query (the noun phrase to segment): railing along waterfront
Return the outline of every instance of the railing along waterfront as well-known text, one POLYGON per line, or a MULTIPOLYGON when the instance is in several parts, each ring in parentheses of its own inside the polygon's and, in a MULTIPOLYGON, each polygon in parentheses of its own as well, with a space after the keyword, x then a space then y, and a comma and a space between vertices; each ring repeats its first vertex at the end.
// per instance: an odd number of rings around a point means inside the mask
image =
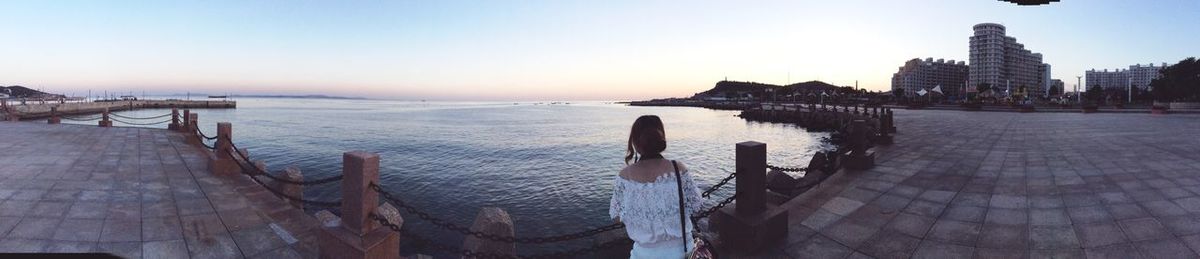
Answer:
MULTIPOLYGON (((263 162, 253 160, 247 150, 239 148, 233 143, 231 123, 218 123, 216 136, 206 134, 197 127, 198 115, 184 109, 182 123, 174 127, 186 135, 191 143, 204 146, 209 152, 210 169, 218 175, 242 175, 299 209, 307 207, 324 208, 314 215, 322 224, 318 239, 319 255, 323 258, 398 258, 400 236, 441 252, 472 258, 561 258, 600 252, 618 253, 627 252, 632 241, 620 233, 601 235, 625 227, 622 223, 590 227, 578 232, 536 237, 516 237, 511 217, 501 208, 483 207, 471 226, 460 225, 431 214, 407 202, 399 195, 387 191, 379 183, 380 159, 377 154, 359 151, 344 152, 342 173, 331 177, 305 181, 298 168, 289 167, 282 172, 270 173, 263 162), (440 243, 405 228, 401 212, 445 231, 456 233, 466 238, 461 245, 440 243), (518 254, 516 244, 537 245, 556 244, 593 237, 593 245, 577 249, 541 254, 518 254), (340 182, 342 200, 332 201, 313 200, 303 197, 303 186, 335 183, 340 182)), ((722 199, 714 205, 689 215, 694 223, 712 217, 708 222, 721 239, 719 244, 733 250, 752 251, 772 242, 784 239, 788 230, 787 209, 778 209, 779 205, 809 190, 841 169, 866 169, 873 166, 873 153, 867 150, 872 143, 866 120, 856 118, 846 125, 846 146, 834 152, 818 152, 806 167, 786 167, 766 164, 766 143, 746 142, 736 144, 736 170, 701 193, 707 199, 723 187, 736 181, 734 194, 722 199), (789 173, 804 172, 801 178, 792 178, 789 173)), ((178 113, 172 119, 177 121, 178 113)))

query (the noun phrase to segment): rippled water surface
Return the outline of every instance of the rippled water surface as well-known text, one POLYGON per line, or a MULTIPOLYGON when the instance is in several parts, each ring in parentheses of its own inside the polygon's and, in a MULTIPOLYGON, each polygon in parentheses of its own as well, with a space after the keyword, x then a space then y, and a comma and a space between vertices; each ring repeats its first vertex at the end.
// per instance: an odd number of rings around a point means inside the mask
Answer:
MULTIPOLYGON (((685 162, 692 168, 703 189, 734 171, 734 149, 736 142, 755 141, 768 143, 769 163, 784 166, 803 165, 821 146, 822 133, 811 133, 790 125, 746 122, 735 116, 738 112, 679 107, 636 107, 597 102, 563 104, 509 103, 421 102, 362 100, 294 99, 238 99, 238 109, 197 110, 204 133, 215 134, 215 122, 232 121, 235 144, 250 151, 252 158, 266 161, 272 171, 296 165, 309 180, 340 173, 343 151, 362 150, 381 154, 382 185, 412 205, 452 222, 469 226, 481 206, 503 207, 513 218, 518 236, 540 236, 579 231, 609 223, 608 204, 615 175, 622 167, 628 130, 636 117, 647 114, 659 115, 663 119, 668 140, 667 157, 685 162)), ((461 244, 463 236, 433 228, 414 216, 405 214, 405 227, 449 244, 461 244)), ((306 197, 332 201, 340 197, 337 183, 307 188, 306 197)), ((587 246, 591 239, 566 245, 519 247, 521 253, 587 246)), ((148 116, 161 113, 165 110, 140 110, 123 114, 148 116)), ((720 199, 731 194, 731 186, 717 195, 720 199)))

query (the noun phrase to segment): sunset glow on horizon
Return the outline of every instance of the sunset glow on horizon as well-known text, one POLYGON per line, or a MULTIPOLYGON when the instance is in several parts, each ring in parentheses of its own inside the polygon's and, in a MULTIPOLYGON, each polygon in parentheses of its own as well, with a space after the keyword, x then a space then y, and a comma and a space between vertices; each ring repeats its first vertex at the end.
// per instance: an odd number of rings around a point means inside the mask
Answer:
POLYGON ((624 100, 688 96, 708 89, 721 79, 779 84, 818 80, 879 91, 889 90, 891 75, 909 58, 967 60, 972 25, 985 22, 1004 23, 1008 33, 1051 65, 1053 77, 1067 82, 1068 91, 1085 69, 1123 68, 1133 64, 1172 63, 1200 53, 1200 0, 1134 1, 1066 1, 1036 8, 986 0, 923 1, 785 1, 766 3, 707 2, 703 3, 544 1, 498 2, 419 1, 349 2, 231 1, 180 2, 10 1, 1 2, 0 85, 21 85, 51 92, 78 95, 99 91, 156 93, 313 94, 412 100, 624 100))

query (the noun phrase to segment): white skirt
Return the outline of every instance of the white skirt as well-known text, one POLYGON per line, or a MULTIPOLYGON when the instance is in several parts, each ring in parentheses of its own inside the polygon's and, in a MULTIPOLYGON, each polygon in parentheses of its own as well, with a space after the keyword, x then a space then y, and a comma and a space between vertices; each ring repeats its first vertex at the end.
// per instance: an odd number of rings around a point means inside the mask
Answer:
POLYGON ((684 241, 678 239, 660 242, 647 246, 635 242, 630 253, 630 259, 648 259, 671 258, 687 258, 688 254, 695 249, 691 235, 688 235, 684 238, 686 241, 688 253, 684 253, 684 241))

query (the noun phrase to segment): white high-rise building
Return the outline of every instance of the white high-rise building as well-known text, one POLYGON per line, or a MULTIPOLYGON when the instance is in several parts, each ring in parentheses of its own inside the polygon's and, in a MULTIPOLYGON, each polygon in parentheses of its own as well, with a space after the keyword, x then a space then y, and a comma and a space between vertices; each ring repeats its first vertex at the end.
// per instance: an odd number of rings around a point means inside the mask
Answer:
POLYGON ((974 91, 975 86, 982 84, 988 84, 1002 94, 1007 90, 1014 93, 1020 86, 1025 86, 1028 93, 1032 96, 1045 96, 1045 89, 1050 85, 1049 65, 1042 62, 1042 54, 1029 51, 1013 37, 1006 36, 1006 28, 1002 25, 994 23, 983 23, 973 26, 974 35, 970 37, 969 74, 969 91, 974 91))
POLYGON ((1085 72, 1085 86, 1090 89, 1091 87, 1098 86, 1108 89, 1108 88, 1125 89, 1130 85, 1143 89, 1147 89, 1153 79, 1157 78, 1161 69, 1168 64, 1164 63, 1160 66, 1151 63, 1145 66, 1138 64, 1129 66, 1128 69, 1115 69, 1111 71, 1107 69, 1101 70, 1092 69, 1085 72))
POLYGON ((918 96, 917 92, 923 89, 930 91, 934 88, 940 86, 944 96, 961 96, 962 88, 966 82, 968 73, 968 65, 963 61, 948 60, 927 58, 924 60, 914 58, 904 63, 892 77, 892 92, 901 93, 905 96, 918 96))

